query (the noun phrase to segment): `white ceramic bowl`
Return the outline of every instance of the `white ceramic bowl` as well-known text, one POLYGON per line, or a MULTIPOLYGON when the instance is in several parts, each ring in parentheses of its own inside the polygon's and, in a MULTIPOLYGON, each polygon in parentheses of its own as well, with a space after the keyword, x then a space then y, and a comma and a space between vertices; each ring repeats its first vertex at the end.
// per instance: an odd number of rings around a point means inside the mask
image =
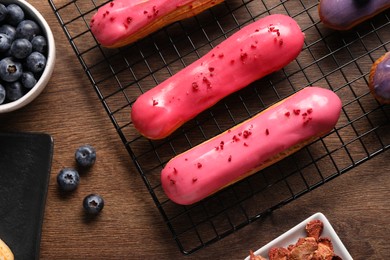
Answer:
MULTIPOLYGON (((295 244, 299 238, 306 236, 305 229, 306 224, 310 221, 316 219, 323 221, 324 227, 323 232, 321 236, 330 238, 332 242, 335 254, 339 256, 344 260, 353 260, 353 259, 333 228, 328 220, 322 213, 318 212, 300 223, 285 233, 270 242, 253 253, 256 255, 260 255, 264 257, 268 257, 268 253, 271 248, 278 247, 286 247, 291 244, 295 244)), ((247 256, 244 260, 249 260, 251 256, 247 256)))
POLYGON ((0 105, 0 113, 5 113, 13 111, 23 107, 33 101, 43 90, 46 86, 51 77, 55 64, 55 57, 56 53, 54 37, 52 32, 48 24, 44 18, 39 12, 39 11, 26 1, 24 0, 2 0, 1 3, 5 5, 14 3, 19 5, 25 13, 25 15, 39 24, 42 30, 42 34, 46 37, 48 45, 47 63, 45 69, 43 73, 36 84, 31 90, 18 100, 12 102, 6 103, 0 105))

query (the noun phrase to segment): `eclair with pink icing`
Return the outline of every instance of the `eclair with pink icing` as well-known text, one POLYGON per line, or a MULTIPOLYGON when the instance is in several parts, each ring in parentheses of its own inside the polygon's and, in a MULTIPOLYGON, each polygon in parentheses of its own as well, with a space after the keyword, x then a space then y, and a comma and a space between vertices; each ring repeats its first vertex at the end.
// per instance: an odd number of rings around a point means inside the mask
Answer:
POLYGON ((135 128, 144 136, 151 139, 160 139, 165 138, 186 122, 230 94, 271 73, 281 69, 297 57, 301 51, 304 43, 304 35, 295 20, 288 16, 279 14, 267 16, 250 24, 238 31, 218 45, 202 57, 152 89, 139 96, 132 106, 131 117, 135 128))
POLYGON ((318 87, 307 87, 265 110, 246 121, 206 141, 175 157, 168 162, 162 171, 161 176, 162 187, 169 199, 178 204, 187 205, 195 203, 233 183, 263 169, 297 151, 317 138, 326 134, 334 128, 339 118, 342 105, 340 98, 332 91, 318 87))
POLYGON ((127 45, 136 41, 152 33, 165 26, 177 21, 194 16, 224 1, 225 0, 114 0, 99 8, 97 12, 92 17, 90 23, 90 29, 100 44, 108 48, 115 48, 127 45))
POLYGON ((333 29, 340 30, 348 30, 361 23, 373 17, 386 9, 390 8, 390 0, 321 0, 318 7, 319 16, 323 24, 333 29))

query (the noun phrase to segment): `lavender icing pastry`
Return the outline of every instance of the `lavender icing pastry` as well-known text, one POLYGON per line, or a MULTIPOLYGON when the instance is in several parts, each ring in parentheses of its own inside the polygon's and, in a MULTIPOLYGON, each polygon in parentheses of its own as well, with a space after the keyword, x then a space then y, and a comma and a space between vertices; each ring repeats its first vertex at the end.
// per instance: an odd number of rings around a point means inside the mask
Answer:
POLYGON ((388 52, 381 57, 373 64, 370 72, 369 81, 369 87, 372 94, 380 103, 386 104, 390 104, 390 52, 388 52))
POLYGON ((390 8, 390 0, 321 0, 319 6, 319 15, 322 23, 328 27, 338 30, 348 30, 360 23, 368 19, 389 8, 390 8))

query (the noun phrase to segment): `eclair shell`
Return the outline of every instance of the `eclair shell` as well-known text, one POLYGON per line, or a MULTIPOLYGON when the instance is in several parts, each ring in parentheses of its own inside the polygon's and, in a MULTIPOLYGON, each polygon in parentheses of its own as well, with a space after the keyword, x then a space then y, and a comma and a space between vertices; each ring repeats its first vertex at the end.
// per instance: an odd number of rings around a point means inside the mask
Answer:
POLYGON ((297 57, 301 51, 304 43, 304 35, 295 20, 285 15, 276 14, 267 16, 244 27, 218 45, 205 55, 155 87, 138 97, 132 107, 131 118, 135 128, 144 136, 151 139, 160 139, 165 138, 186 122, 230 94, 271 73, 281 69, 297 57))
POLYGON ((163 189, 168 197, 177 204, 189 205, 199 201, 225 187, 262 169, 280 160, 298 150, 308 143, 332 130, 338 121, 342 105, 340 98, 332 91, 317 87, 307 87, 265 110, 252 118, 205 142, 175 157, 168 162, 161 173, 161 181, 163 189))

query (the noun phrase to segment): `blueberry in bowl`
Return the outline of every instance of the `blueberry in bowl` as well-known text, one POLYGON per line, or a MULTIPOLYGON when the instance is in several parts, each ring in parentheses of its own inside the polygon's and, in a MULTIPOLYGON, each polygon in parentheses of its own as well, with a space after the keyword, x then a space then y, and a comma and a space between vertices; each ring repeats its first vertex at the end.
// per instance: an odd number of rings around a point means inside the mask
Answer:
POLYGON ((5 113, 13 111, 23 107, 31 102, 41 93, 48 83, 53 72, 54 68, 56 51, 55 48, 55 43, 52 31, 44 18, 31 4, 24 0, 4 0, 0 2, 0 113, 5 113))

